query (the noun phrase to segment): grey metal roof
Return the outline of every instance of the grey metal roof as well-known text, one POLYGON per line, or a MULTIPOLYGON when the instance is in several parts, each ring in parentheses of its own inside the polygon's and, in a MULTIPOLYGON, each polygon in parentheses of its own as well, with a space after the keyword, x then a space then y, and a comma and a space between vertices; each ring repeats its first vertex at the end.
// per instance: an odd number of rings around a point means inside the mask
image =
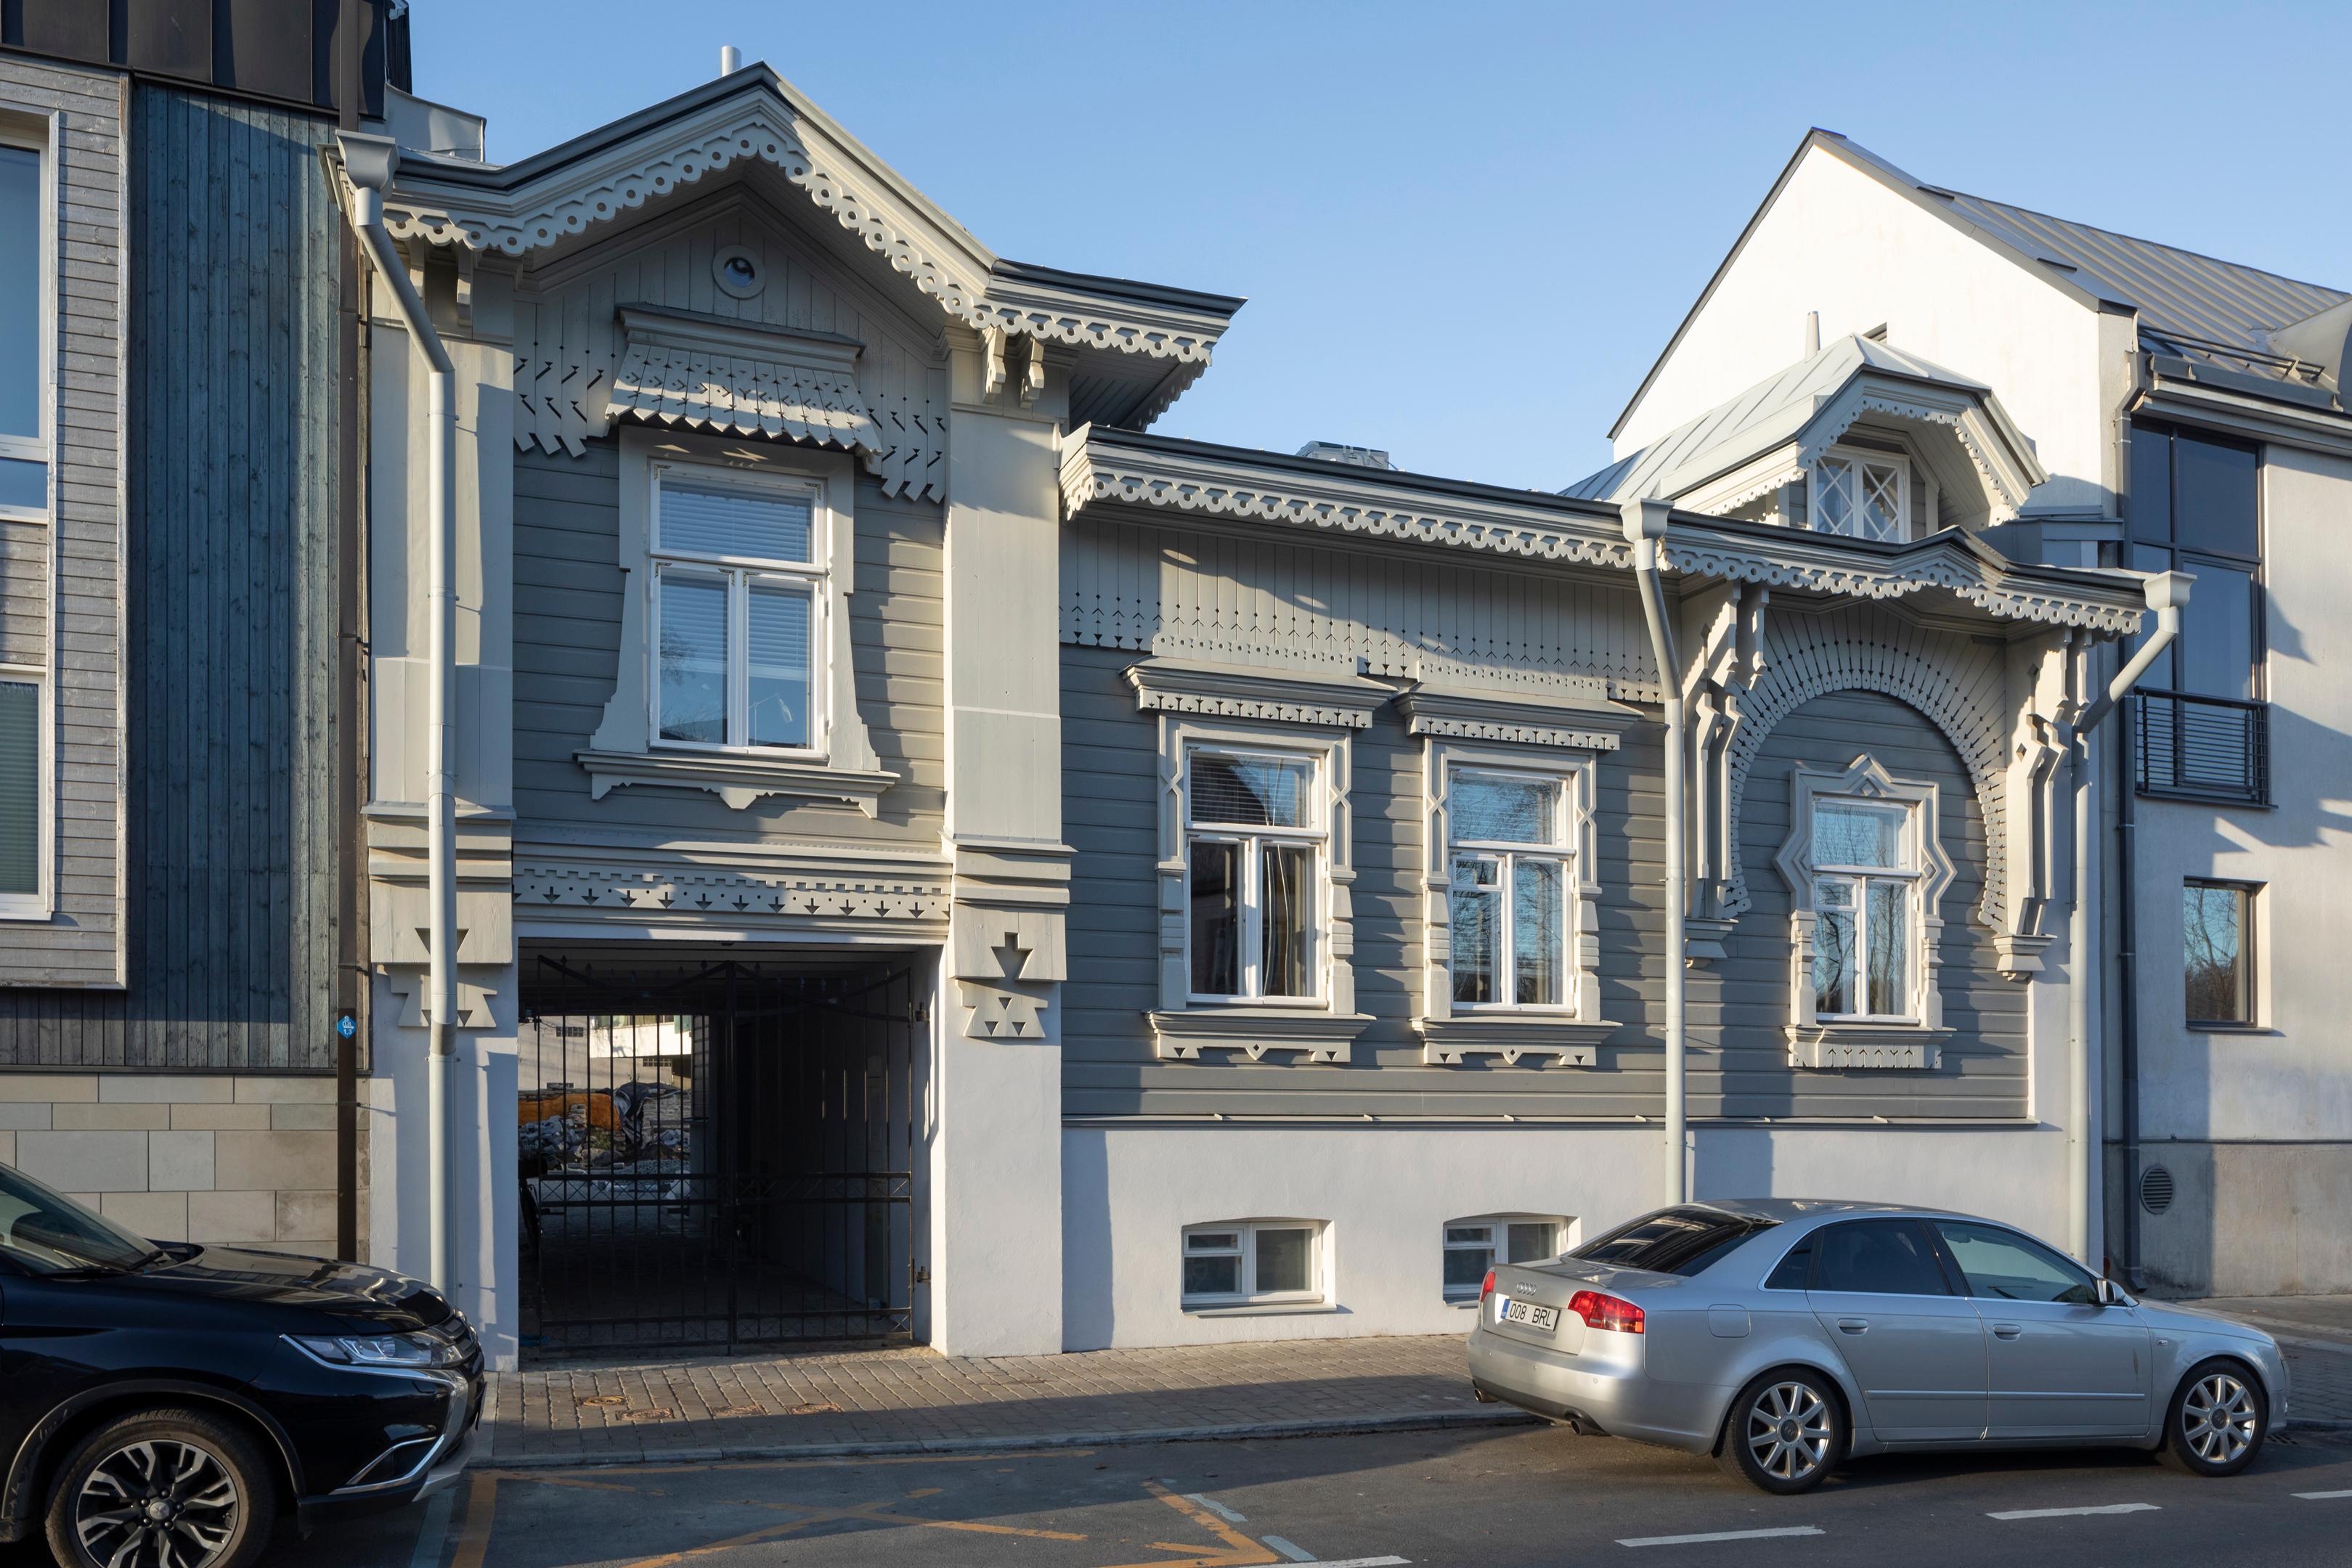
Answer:
POLYGON ((1816 352, 1682 425, 1645 447, 1562 489, 1561 495, 1580 500, 1622 501, 1636 497, 1672 497, 1798 437, 1829 399, 1864 371, 1870 370, 1984 394, 1990 391, 1984 384, 1875 340, 1851 335, 1832 340, 1816 352))
POLYGON ((1811 130, 1610 428, 1617 436, 1807 154, 1819 150, 1840 158, 2089 304, 2104 301, 2136 311, 2147 346, 2246 380, 2296 401, 2332 404, 2332 374, 2324 379, 2300 344, 2273 341, 2273 336, 2352 298, 2345 291, 1927 183, 1835 131, 1811 130))
POLYGON ((1947 201, 1971 222, 1999 233, 2016 247, 2073 268, 2078 282, 2137 310, 2143 325, 2161 332, 2264 353, 2270 350, 2269 332, 2317 314, 2351 297, 2340 290, 1990 200, 1921 185, 1923 193, 1947 201))

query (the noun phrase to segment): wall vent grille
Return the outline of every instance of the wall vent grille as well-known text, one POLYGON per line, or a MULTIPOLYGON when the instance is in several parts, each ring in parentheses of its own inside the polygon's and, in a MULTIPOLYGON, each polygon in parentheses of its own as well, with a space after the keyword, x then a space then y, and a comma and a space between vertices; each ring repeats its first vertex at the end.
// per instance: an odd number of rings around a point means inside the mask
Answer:
POLYGON ((2140 1202, 2150 1215, 2162 1215, 2171 1207, 2175 1197, 2174 1178, 2168 1168, 2159 1165, 2147 1167, 2143 1173, 2139 1186, 2140 1202))

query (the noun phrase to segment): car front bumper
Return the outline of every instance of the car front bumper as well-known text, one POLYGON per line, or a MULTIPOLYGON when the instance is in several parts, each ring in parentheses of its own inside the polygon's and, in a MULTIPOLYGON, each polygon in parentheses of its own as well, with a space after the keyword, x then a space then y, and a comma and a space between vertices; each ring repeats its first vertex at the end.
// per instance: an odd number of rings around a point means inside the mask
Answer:
POLYGON ((1726 1391, 1711 1385, 1662 1382, 1647 1375, 1636 1350, 1622 1357, 1572 1354, 1512 1339, 1491 1331, 1483 1323, 1468 1336, 1468 1360, 1475 1390, 1552 1421, 1568 1423, 1583 1431, 1660 1444, 1693 1453, 1712 1449, 1726 1391))

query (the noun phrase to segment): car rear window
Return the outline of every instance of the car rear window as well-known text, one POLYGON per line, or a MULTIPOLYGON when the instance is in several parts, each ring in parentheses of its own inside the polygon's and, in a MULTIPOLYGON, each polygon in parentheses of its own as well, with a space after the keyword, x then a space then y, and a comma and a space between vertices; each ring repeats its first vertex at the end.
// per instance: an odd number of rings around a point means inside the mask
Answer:
POLYGON ((1640 1218, 1571 1251, 1570 1258, 1686 1277, 1696 1275, 1748 1238, 1774 1227, 1777 1221, 1700 1207, 1684 1207, 1660 1210, 1640 1218))

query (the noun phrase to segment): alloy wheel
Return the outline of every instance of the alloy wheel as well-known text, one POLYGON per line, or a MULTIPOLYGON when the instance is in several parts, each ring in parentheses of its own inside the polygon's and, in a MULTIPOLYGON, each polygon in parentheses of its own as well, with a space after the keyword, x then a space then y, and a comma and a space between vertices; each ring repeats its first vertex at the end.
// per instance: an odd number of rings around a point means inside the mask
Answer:
POLYGON ((78 1540, 90 1557, 110 1568, 203 1568, 218 1560, 236 1534, 242 1503, 236 1481, 219 1457, 194 1444, 164 1437, 130 1443, 107 1455, 90 1469, 75 1500, 74 1525, 78 1540))
POLYGON ((2188 1391, 2180 1406, 2181 1436, 2200 1461, 2223 1466, 2235 1460, 2255 1441, 2258 1415, 2253 1395, 2242 1381, 2231 1374, 2216 1372, 2199 1379, 2188 1391))
POLYGON ((1832 1411, 1821 1395, 1802 1383, 1790 1381, 1769 1385, 1750 1404, 1747 1412, 1745 1442, 1759 1467, 1769 1475, 1792 1482, 1811 1475, 1827 1460, 1833 1437, 1832 1411))

